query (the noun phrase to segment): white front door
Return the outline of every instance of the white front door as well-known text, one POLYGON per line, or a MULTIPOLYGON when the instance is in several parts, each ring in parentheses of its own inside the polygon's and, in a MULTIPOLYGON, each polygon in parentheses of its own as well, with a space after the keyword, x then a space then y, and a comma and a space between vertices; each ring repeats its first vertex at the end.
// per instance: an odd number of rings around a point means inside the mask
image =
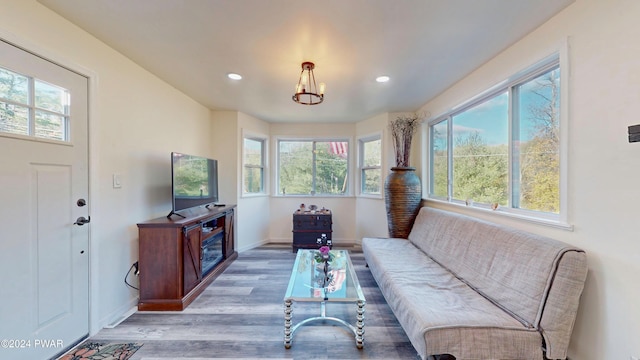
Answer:
POLYGON ((48 359, 87 336, 89 332, 88 310, 89 248, 89 224, 79 225, 77 219, 81 217, 89 218, 88 193, 88 83, 87 78, 0 40, 0 305, 0 359, 48 359))

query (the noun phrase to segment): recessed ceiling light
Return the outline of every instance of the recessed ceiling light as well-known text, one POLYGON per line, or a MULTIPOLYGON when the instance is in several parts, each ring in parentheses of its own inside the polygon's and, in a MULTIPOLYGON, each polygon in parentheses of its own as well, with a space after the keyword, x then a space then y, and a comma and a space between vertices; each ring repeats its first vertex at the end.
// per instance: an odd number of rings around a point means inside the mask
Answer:
POLYGON ((376 78, 376 81, 380 83, 388 82, 390 79, 390 77, 385 75, 384 76, 380 76, 376 78))
POLYGON ((227 74, 227 76, 229 79, 235 80, 239 80, 242 79, 242 76, 236 73, 231 73, 227 74))

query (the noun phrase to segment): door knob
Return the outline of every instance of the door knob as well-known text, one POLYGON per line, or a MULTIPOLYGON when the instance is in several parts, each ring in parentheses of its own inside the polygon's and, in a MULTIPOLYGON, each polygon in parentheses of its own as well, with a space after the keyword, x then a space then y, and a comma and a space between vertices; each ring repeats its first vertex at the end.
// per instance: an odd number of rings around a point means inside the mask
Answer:
POLYGON ((81 198, 79 199, 78 199, 76 204, 77 204, 78 207, 82 207, 86 205, 86 200, 81 198))
POLYGON ((81 226, 90 222, 90 215, 89 218, 86 218, 82 216, 77 218, 76 222, 74 222, 74 226, 75 225, 81 226))

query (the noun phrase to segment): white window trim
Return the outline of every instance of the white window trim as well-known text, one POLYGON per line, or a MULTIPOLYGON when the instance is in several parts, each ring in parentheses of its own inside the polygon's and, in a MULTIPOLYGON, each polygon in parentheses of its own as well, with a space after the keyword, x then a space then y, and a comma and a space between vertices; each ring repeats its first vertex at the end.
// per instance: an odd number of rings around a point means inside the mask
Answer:
POLYGON ((354 196, 353 187, 354 187, 353 162, 353 138, 349 136, 338 136, 334 137, 328 136, 289 136, 277 135, 272 138, 272 141, 275 165, 274 170, 272 173, 272 197, 291 198, 299 197, 302 198, 320 198, 324 197, 329 198, 346 198, 354 196), (347 142, 348 144, 349 153, 347 159, 347 175, 348 173, 347 192, 343 195, 319 194, 289 194, 283 195, 278 192, 279 182, 279 171, 280 161, 279 142, 281 141, 304 141, 327 142, 347 142))
MULTIPOLYGON (((547 56, 477 95, 451 108, 437 116, 430 119, 424 129, 423 134, 426 144, 423 159, 423 175, 426 180, 425 185, 426 200, 443 205, 479 211, 522 220, 536 224, 569 231, 573 231, 573 225, 569 222, 568 205, 568 168, 569 138, 568 134, 569 112, 570 105, 569 100, 570 75, 569 50, 568 41, 564 41, 551 55, 547 56), (431 151, 430 140, 430 129, 432 125, 440 122, 447 118, 462 112, 526 79, 534 74, 538 74, 553 67, 557 63, 560 69, 560 182, 559 186, 560 196, 560 214, 551 214, 512 208, 500 208, 493 210, 488 206, 480 204, 474 204, 470 206, 459 200, 430 197, 430 168, 428 163, 431 151)), ((450 154, 453 139, 449 138, 447 146, 450 154)), ((450 138, 452 132, 449 127, 448 134, 450 138)), ((452 172, 450 163, 447 171, 452 172)), ((449 180, 452 174, 448 174, 449 180)), ((451 123, 447 122, 450 128, 451 123)))
POLYGON ((27 94, 28 98, 26 103, 0 97, 0 101, 13 105, 27 109, 28 134, 22 134, 7 132, 0 132, 0 136, 10 138, 40 142, 52 144, 68 145, 72 146, 70 128, 70 124, 69 103, 67 101, 67 107, 64 112, 57 112, 42 108, 36 106, 35 91, 36 81, 56 87, 65 90, 67 97, 70 90, 56 84, 14 70, 6 67, 0 67, 5 70, 22 76, 27 79, 27 94), (56 116, 63 117, 63 123, 62 125, 63 129, 62 134, 63 139, 54 139, 43 137, 39 137, 35 135, 36 115, 37 112, 41 112, 56 116))
POLYGON ((380 160, 381 164, 380 165, 381 175, 379 187, 380 187, 380 194, 362 193, 362 173, 364 160, 363 155, 364 157, 363 147, 365 142, 379 140, 382 142, 383 137, 383 133, 380 131, 377 132, 357 137, 357 145, 358 143, 357 152, 357 168, 356 183, 357 185, 356 196, 364 198, 382 199, 384 190, 383 187, 384 182, 383 179, 382 165, 383 149, 381 148, 380 160))
POLYGON ((241 169, 240 193, 242 198, 259 197, 269 196, 269 158, 268 154, 269 144, 269 137, 266 135, 243 130, 242 132, 241 151, 242 166, 241 169), (263 143, 263 150, 262 154, 263 168, 263 188, 261 193, 247 193, 244 189, 244 180, 246 172, 245 163, 245 155, 244 140, 246 139, 250 139, 264 142, 263 143))

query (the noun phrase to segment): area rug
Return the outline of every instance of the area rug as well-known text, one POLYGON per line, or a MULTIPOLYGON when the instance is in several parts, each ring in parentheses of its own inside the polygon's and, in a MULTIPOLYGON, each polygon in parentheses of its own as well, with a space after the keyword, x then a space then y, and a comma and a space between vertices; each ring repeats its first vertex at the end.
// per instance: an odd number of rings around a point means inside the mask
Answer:
POLYGON ((89 342, 81 345, 59 358, 57 360, 127 360, 144 344, 140 343, 103 343, 89 342))

